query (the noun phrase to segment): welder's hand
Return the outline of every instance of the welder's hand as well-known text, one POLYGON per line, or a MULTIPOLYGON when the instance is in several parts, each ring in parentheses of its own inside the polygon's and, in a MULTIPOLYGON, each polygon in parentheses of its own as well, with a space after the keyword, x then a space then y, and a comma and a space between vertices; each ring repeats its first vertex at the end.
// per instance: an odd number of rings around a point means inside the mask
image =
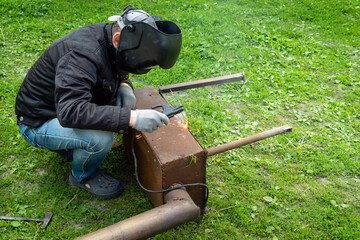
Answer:
POLYGON ((136 119, 133 128, 137 129, 137 130, 151 133, 152 132, 163 126, 163 123, 167 125, 169 122, 169 118, 164 114, 158 111, 154 110, 136 110, 136 119))
POLYGON ((132 88, 124 85, 121 85, 118 90, 116 97, 116 106, 127 107, 131 109, 132 109, 135 107, 136 103, 136 98, 135 96, 132 88))

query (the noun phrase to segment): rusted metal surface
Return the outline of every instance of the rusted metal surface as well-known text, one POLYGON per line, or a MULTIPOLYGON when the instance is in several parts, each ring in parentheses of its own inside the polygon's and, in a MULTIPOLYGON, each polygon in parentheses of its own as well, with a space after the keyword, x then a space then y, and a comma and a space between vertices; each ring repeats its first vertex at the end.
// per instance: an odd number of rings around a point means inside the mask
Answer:
POLYGON ((244 73, 237 73, 239 74, 235 74, 224 76, 211 78, 207 79, 203 79, 195 81, 188 82, 170 85, 164 86, 160 86, 159 88, 159 92, 162 93, 172 92, 189 89, 194 88, 203 87, 217 84, 233 82, 238 81, 245 81, 245 77, 244 73))
MULTIPOLYGON (((130 130, 124 136, 124 143, 125 151, 129 159, 133 161, 131 150, 131 137, 135 134, 134 148, 138 162, 138 172, 140 180, 143 186, 151 190, 157 190, 166 189, 170 186, 177 183, 187 184, 190 183, 206 183, 206 164, 207 152, 190 132, 185 125, 181 118, 176 116, 171 118, 169 124, 151 133, 139 132, 134 130, 130 130)), ((147 87, 134 90, 137 100, 136 109, 151 109, 152 106, 158 104, 167 104, 166 100, 162 97, 156 89, 152 87, 147 87)), ((195 186, 187 189, 194 202, 199 206, 203 208, 205 193, 204 187, 195 186)), ((161 206, 164 202, 162 193, 146 193, 154 207, 161 206)))
POLYGON ((281 134, 288 133, 292 131, 292 127, 286 125, 277 128, 260 133, 247 137, 231 142, 211 148, 207 150, 208 152, 208 156, 212 156, 233 149, 252 143, 271 137, 281 134))
MULTIPOLYGON (((156 191, 168 188, 177 184, 206 183, 206 160, 208 156, 212 156, 238 147, 280 134, 291 132, 292 128, 287 125, 205 150, 198 142, 188 129, 186 124, 178 115, 170 119, 169 124, 152 133, 138 132, 131 128, 123 137, 125 151, 131 163, 134 161, 131 149, 131 142, 134 135, 134 148, 137 160, 137 169, 141 184, 148 189, 156 191)), ((166 193, 146 193, 155 208, 143 213, 84 236, 78 239, 96 240, 131 239, 145 239, 197 218, 200 214, 200 209, 204 209, 205 189, 202 185, 173 190, 166 193)), ((154 87, 146 87, 134 90, 137 100, 136 109, 148 109, 157 104, 167 104, 167 102, 154 87)), ((181 90, 196 87, 210 85, 232 80, 219 79, 212 81, 208 79, 204 82, 199 82, 193 85, 177 86, 173 89, 181 90)), ((163 91, 173 91, 172 86, 163 91)))
POLYGON ((157 207, 133 217, 86 235, 77 240, 106 240, 125 239, 129 240, 136 239, 145 239, 156 235, 177 226, 192 220, 198 217, 200 213, 200 208, 196 206, 187 192, 183 189, 177 189, 165 194, 165 204, 157 207))

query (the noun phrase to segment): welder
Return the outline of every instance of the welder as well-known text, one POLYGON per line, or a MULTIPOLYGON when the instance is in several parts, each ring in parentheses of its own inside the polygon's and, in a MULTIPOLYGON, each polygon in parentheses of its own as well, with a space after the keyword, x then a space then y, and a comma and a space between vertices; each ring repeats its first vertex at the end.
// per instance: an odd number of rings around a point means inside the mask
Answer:
POLYGON ((124 189, 120 181, 102 173, 99 168, 113 144, 114 133, 125 133, 129 127, 146 132, 152 132, 169 122, 168 116, 156 110, 134 109, 136 102, 132 84, 129 79, 129 74, 144 74, 148 72, 154 67, 158 66, 164 69, 169 69, 176 63, 181 47, 181 30, 173 21, 163 21, 159 16, 153 16, 142 10, 127 6, 120 15, 108 17, 109 23, 99 23, 85 26, 70 33, 52 43, 34 64, 28 72, 19 90, 16 100, 15 111, 19 128, 24 139, 32 146, 57 152, 72 160, 72 169, 69 175, 69 181, 71 185, 85 189, 95 196, 108 199, 119 196, 124 189))

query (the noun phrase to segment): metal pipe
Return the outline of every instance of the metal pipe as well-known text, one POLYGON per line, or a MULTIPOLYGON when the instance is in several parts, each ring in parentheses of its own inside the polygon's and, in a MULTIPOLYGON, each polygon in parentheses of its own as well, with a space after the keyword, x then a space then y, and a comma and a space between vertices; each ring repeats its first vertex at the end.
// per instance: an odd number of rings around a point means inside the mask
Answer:
POLYGON ((224 83, 228 83, 238 81, 245 81, 245 74, 243 73, 239 73, 235 74, 206 79, 204 79, 176 84, 164 86, 160 86, 159 88, 159 92, 161 93, 165 93, 178 91, 196 88, 214 85, 224 83))
POLYGON ((81 237, 77 240, 115 240, 145 239, 151 237, 194 219, 200 215, 200 208, 196 206, 187 192, 183 187, 169 192, 164 196, 165 204, 152 209, 140 214, 104 228, 81 237))
POLYGON ((292 131, 292 127, 288 126, 289 125, 285 125, 280 127, 260 133, 253 135, 234 141, 221 145, 208 149, 208 156, 212 156, 230 150, 246 145, 252 143, 271 137, 275 136, 280 134, 289 133, 292 131))

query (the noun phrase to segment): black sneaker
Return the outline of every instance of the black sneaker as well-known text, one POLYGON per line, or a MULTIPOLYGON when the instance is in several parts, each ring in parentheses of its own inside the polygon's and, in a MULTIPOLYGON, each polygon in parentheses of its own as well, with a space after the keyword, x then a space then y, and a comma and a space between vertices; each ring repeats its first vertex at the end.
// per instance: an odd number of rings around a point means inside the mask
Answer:
POLYGON ((120 195, 124 190, 124 189, 121 183, 116 179, 110 177, 100 172, 100 170, 98 170, 94 173, 88 178, 81 181, 76 180, 74 176, 70 172, 69 179, 70 184, 76 187, 79 187, 84 189, 93 195, 97 197, 103 198, 106 199, 114 198, 120 195))

